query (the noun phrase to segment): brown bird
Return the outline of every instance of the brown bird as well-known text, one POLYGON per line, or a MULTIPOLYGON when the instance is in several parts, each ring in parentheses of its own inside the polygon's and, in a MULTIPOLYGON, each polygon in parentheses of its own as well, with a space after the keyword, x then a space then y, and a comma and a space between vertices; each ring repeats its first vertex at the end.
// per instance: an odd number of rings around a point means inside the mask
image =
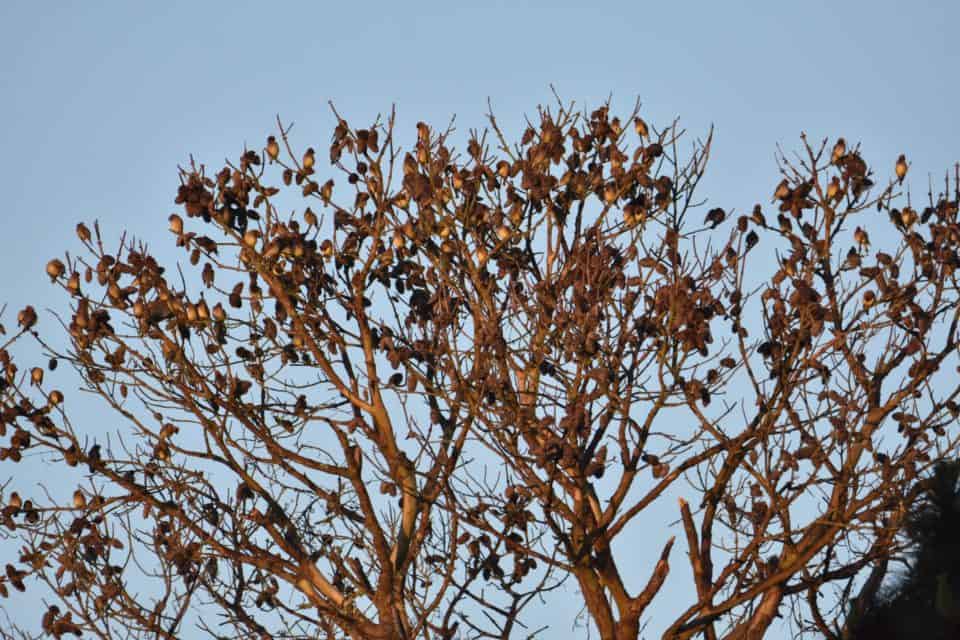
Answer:
POLYGON ((900 182, 901 184, 908 170, 908 166, 904 154, 901 154, 898 159, 895 168, 895 169, 899 184, 900 182))
POLYGON ((311 170, 315 163, 315 153, 312 147, 305 152, 302 161, 302 166, 304 170, 311 170))
POLYGON ((279 154, 280 149, 279 145, 274 136, 269 136, 267 139, 266 151, 271 160, 276 160, 279 154))
POLYGON ((73 497, 73 502, 74 508, 79 509, 85 509, 87 502, 85 496, 85 494, 79 489, 74 492, 73 497))
POLYGON ((85 243, 90 240, 91 236, 89 229, 82 223, 78 223, 76 226, 76 232, 80 240, 85 243))
POLYGON ((712 229, 714 229, 720 225, 724 220, 726 216, 726 212, 721 208, 714 208, 707 213, 704 224, 710 223, 712 229))
POLYGON ((841 193, 841 185, 838 177, 834 176, 828 185, 826 194, 828 199, 832 201, 838 198, 841 193))
POLYGON ((172 214, 169 218, 169 227, 170 231, 177 235, 181 235, 183 231, 183 221, 181 217, 176 214, 172 214))
POLYGON ((859 226, 855 230, 854 235, 854 239, 861 248, 867 247, 870 243, 868 233, 859 226))
POLYGON ((784 178, 778 185, 775 191, 774 196, 774 200, 785 200, 789 197, 790 193, 790 189, 788 185, 788 181, 784 178))
POLYGON ((835 144, 833 148, 832 153, 831 160, 832 164, 838 164, 846 154, 846 144, 844 138, 840 137, 835 144))
POLYGON ((65 265, 58 259, 53 259, 46 264, 46 272, 50 277, 52 283, 63 274, 65 270, 65 265))
POLYGON ((918 215, 915 210, 908 206, 900 212, 900 221, 905 229, 909 230, 918 220, 918 215))
POLYGON ((649 134, 649 131, 647 125, 644 120, 639 117, 636 117, 634 123, 635 132, 642 138, 646 138, 649 134))

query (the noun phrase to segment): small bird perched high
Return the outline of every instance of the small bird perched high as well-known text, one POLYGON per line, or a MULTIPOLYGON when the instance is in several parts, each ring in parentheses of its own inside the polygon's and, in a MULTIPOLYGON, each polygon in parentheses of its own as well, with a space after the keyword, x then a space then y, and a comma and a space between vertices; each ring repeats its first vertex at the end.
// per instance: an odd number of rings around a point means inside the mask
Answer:
POLYGON ((267 144, 266 149, 267 153, 271 160, 276 160, 279 154, 280 149, 277 141, 274 136, 269 136, 267 139, 267 144))
POLYGON ((904 154, 900 154, 895 167, 896 174, 898 179, 898 183, 902 183, 903 180, 908 170, 908 166, 904 154))
POLYGON ((846 154, 846 144, 843 136, 837 140, 834 146, 832 153, 831 160, 832 164, 838 164, 841 160, 846 154))
POLYGON ((315 153, 312 147, 308 148, 303 157, 302 161, 302 165, 304 170, 308 170, 312 169, 315 163, 315 153))

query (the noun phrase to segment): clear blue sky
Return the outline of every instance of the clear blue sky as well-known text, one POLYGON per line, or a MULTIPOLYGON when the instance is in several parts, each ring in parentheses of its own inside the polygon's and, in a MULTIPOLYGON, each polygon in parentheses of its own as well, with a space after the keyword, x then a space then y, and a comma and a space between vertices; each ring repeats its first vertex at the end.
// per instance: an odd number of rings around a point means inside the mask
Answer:
POLYGON ((892 163, 901 151, 909 156, 914 195, 924 196, 928 172, 937 178, 960 157, 957 78, 959 57, 954 38, 960 7, 957 2, 638 2, 577 3, 515 2, 456 3, 36 2, 0 2, 0 220, 2 227, 0 301, 9 301, 14 312, 26 303, 63 308, 42 272, 47 259, 78 246, 72 229, 77 221, 99 219, 111 239, 126 227, 158 246, 171 244, 165 230, 177 182, 176 167, 191 155, 214 166, 248 145, 259 146, 273 128, 276 113, 296 122, 295 141, 323 148, 329 140, 332 120, 326 102, 332 99, 347 118, 361 124, 396 104, 402 123, 444 123, 455 113, 461 130, 482 125, 488 96, 502 122, 516 129, 522 115, 551 98, 551 82, 563 97, 594 105, 609 95, 624 109, 639 95, 648 121, 664 124, 677 115, 695 135, 717 125, 713 164, 702 192, 715 204, 742 210, 768 198, 777 181, 774 154, 778 142, 788 150, 799 148, 799 133, 863 141, 867 160, 892 163))

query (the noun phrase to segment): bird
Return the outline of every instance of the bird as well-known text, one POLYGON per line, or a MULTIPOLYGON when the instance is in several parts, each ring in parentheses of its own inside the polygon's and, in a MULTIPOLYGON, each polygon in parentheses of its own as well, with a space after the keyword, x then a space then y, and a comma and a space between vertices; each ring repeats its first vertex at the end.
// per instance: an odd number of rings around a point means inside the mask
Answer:
POLYGON ((783 179, 778 185, 775 191, 774 196, 774 200, 785 200, 789 197, 790 191, 787 180, 783 179))
POLYGON ((831 160, 832 164, 838 164, 846 154, 846 144, 844 138, 840 137, 835 144, 833 148, 832 153, 831 160))
POLYGON ((87 503, 84 493, 78 488, 73 495, 73 504, 76 509, 81 509, 85 508, 87 503))
POLYGON ((50 277, 52 282, 56 281, 65 271, 65 267, 62 261, 58 259, 53 259, 48 262, 46 266, 46 272, 50 277))
POLYGON ((315 163, 315 154, 314 149, 311 147, 305 151, 302 161, 302 166, 304 170, 311 170, 315 163))
POLYGON ((646 138, 649 134, 647 125, 643 119, 639 117, 635 117, 634 124, 635 132, 642 138, 646 138))
POLYGON ((266 149, 267 153, 271 160, 276 160, 279 154, 279 145, 274 136, 270 135, 267 139, 267 144, 266 149))
POLYGON ((704 224, 711 223, 711 229, 715 229, 724 221, 726 214, 722 208, 714 208, 707 213, 704 224))
POLYGON ((900 154, 895 166, 895 171, 898 179, 898 183, 902 183, 904 178, 907 173, 908 167, 904 154, 900 154))
POLYGON ((826 193, 828 200, 835 200, 841 193, 841 185, 838 177, 834 176, 831 180, 827 187, 827 193, 826 193))
POLYGON ((918 215, 912 207, 906 206, 900 213, 900 221, 905 229, 908 230, 917 222, 918 215))
POLYGON ((854 230, 854 239, 861 248, 864 248, 870 244, 868 233, 859 226, 854 230))

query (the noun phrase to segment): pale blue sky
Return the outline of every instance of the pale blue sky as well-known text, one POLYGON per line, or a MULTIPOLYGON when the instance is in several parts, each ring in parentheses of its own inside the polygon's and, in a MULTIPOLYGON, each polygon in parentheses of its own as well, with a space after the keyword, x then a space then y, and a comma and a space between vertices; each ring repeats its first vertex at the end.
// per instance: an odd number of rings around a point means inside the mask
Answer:
MULTIPOLYGON (((331 132, 330 99, 349 120, 362 124, 396 104, 402 126, 421 120, 442 125, 455 113, 461 130, 482 125, 488 96, 503 124, 515 131, 523 114, 551 98, 551 82, 564 98, 595 105, 609 95, 625 110, 639 95, 649 122, 664 124, 676 116, 695 135, 716 124, 714 159, 702 193, 721 206, 743 210, 768 198, 776 181, 775 144, 796 150, 801 130, 815 139, 840 136, 863 142, 867 160, 892 163, 900 152, 909 155, 914 195, 924 196, 928 172, 938 179, 960 156, 960 122, 956 116, 958 51, 953 39, 960 12, 957 2, 622 2, 590 3, 554 2, 423 3, 17 2, 0 2, 0 220, 3 224, 0 296, 14 311, 27 303, 64 308, 43 274, 44 262, 66 249, 77 250, 74 223, 98 218, 111 239, 127 228, 167 251, 166 217, 174 208, 177 164, 193 156, 213 166, 249 145, 258 147, 274 127, 275 114, 296 122, 295 142, 324 148, 331 132)), ((675 551, 677 571, 686 569, 675 551)), ((38 614, 22 620, 36 626, 38 614)))

